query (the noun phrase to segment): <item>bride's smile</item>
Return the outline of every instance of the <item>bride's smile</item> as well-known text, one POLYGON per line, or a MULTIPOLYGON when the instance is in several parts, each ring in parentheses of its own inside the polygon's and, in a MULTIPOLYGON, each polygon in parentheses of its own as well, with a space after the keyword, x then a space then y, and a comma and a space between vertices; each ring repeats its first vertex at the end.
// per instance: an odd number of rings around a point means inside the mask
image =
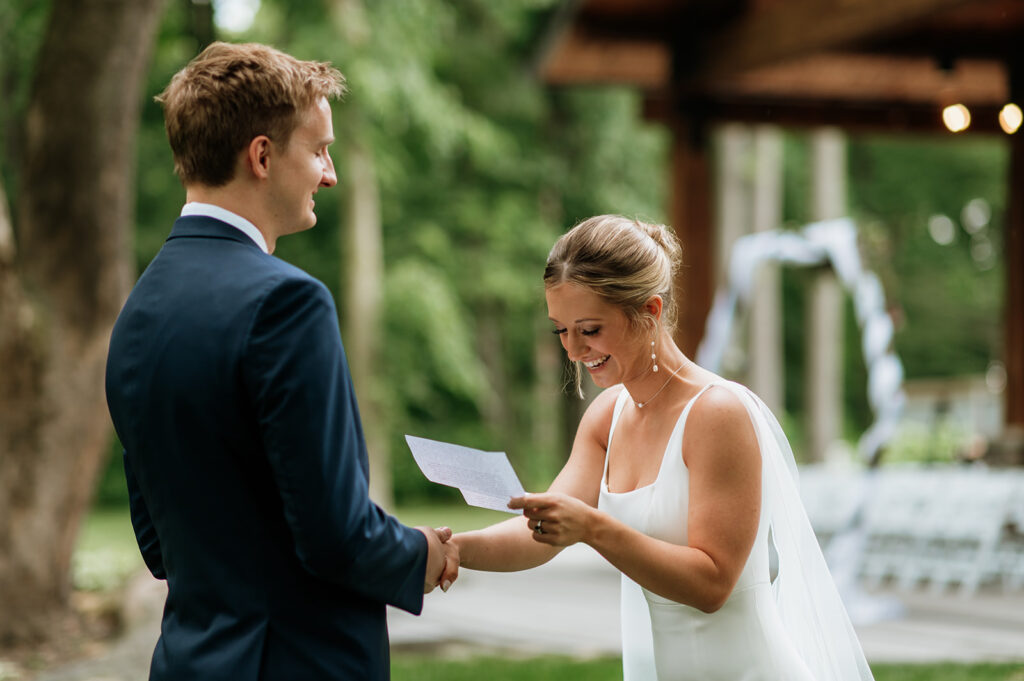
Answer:
POLYGON ((622 383, 633 383, 650 378, 653 364, 649 347, 650 337, 639 331, 620 308, 605 301, 590 289, 571 283, 566 283, 546 289, 549 317, 555 326, 554 331, 560 338, 569 359, 583 364, 598 387, 605 388, 622 383))

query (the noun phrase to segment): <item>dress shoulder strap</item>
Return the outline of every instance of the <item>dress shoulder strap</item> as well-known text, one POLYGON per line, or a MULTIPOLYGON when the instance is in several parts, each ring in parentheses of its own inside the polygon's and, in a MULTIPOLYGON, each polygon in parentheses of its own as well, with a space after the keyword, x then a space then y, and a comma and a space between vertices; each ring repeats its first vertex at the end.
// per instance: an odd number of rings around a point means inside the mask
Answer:
POLYGON ((717 385, 726 385, 726 382, 717 380, 708 383, 701 388, 693 398, 691 398, 684 408, 684 411, 687 412, 691 409, 693 404, 710 388, 717 385))
POLYGON ((607 473, 609 458, 609 453, 613 436, 617 423, 626 403, 629 398, 629 394, 623 385, 622 388, 616 400, 613 410, 613 414, 608 436, 604 466, 603 479, 607 480, 607 473))
POLYGON ((616 400, 613 411, 613 416, 609 432, 609 443, 610 441, 618 420, 629 397, 628 390, 623 386, 616 400))

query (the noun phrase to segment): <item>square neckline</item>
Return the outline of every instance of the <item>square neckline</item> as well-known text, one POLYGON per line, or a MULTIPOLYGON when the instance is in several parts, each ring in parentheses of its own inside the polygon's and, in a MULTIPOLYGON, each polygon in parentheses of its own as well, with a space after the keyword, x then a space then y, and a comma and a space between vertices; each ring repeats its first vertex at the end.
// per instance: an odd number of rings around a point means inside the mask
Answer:
POLYGON ((611 491, 608 484, 608 471, 610 459, 610 450, 614 437, 615 429, 629 394, 627 389, 623 386, 622 390, 616 399, 606 452, 605 462, 601 482, 601 493, 618 497, 622 497, 653 488, 662 477, 673 441, 676 439, 677 433, 684 425, 693 404, 708 388, 721 383, 720 381, 711 381, 703 386, 686 404, 679 415, 667 441, 656 476, 651 482, 633 489, 620 492, 611 491))

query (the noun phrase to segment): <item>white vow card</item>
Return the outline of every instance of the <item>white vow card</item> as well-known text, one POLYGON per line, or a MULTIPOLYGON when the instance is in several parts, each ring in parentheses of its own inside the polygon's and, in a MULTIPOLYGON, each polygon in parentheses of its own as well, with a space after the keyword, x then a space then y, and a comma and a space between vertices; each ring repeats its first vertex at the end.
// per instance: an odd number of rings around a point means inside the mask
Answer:
POLYGON ((460 489, 468 504, 484 508, 521 515, 522 511, 509 509, 507 505, 510 498, 525 494, 523 488, 504 452, 488 452, 457 445, 406 435, 406 439, 416 462, 426 477, 433 482, 460 489))

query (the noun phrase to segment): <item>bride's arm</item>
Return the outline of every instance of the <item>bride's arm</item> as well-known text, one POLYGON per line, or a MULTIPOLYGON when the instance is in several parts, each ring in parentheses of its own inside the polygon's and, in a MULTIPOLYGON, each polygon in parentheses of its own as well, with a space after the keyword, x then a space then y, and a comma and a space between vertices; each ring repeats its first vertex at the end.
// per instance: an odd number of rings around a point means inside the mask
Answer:
POLYGON ((532 525, 542 519, 545 534, 530 536, 536 542, 562 547, 583 540, 634 581, 661 596, 711 613, 722 606, 732 591, 747 560, 757 532, 761 499, 761 460, 757 439, 747 411, 738 398, 724 389, 711 388, 692 407, 687 422, 682 454, 689 473, 688 545, 678 545, 655 539, 631 528, 608 515, 558 494, 527 495, 522 504, 532 525))
MULTIPOLYGON (((586 410, 576 434, 569 459, 548 490, 548 494, 558 494, 575 500, 588 507, 596 507, 598 499, 612 414, 619 389, 612 388, 602 392, 586 410)), ((517 517, 480 530, 456 534, 450 541, 457 545, 462 567, 488 571, 518 571, 538 566, 548 561, 564 548, 534 541, 533 532, 525 517, 517 517)))

